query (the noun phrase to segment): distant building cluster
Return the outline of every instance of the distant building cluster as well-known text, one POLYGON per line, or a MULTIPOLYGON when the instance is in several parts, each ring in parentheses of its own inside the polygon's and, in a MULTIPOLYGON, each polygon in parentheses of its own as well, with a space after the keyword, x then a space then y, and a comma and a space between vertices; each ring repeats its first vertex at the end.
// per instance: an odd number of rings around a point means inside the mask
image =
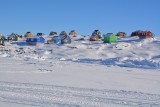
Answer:
MULTIPOLYGON (((70 44, 72 40, 71 39, 78 36, 77 32, 75 30, 71 30, 67 35, 67 32, 65 31, 63 31, 59 34, 56 33, 58 32, 52 31, 48 34, 50 35, 45 35, 45 34, 40 32, 35 35, 34 36, 32 32, 26 32, 26 34, 22 35, 17 34, 13 33, 9 34, 11 35, 6 35, 0 34, 0 45, 6 46, 5 45, 6 40, 8 42, 15 41, 19 41, 19 39, 27 41, 26 42, 26 44, 35 45, 38 43, 42 43, 53 44, 51 43, 60 44, 70 44)), ((93 41, 100 41, 100 40, 104 42, 105 43, 109 43, 118 42, 117 37, 125 37, 128 35, 124 32, 119 32, 116 34, 111 33, 103 34, 102 35, 101 31, 96 29, 96 30, 92 31, 94 32, 89 36, 90 39, 88 40, 93 41)), ((131 33, 131 37, 136 36, 140 38, 140 39, 149 38, 153 37, 155 35, 150 31, 148 31, 138 30, 131 33)), ((82 38, 80 40, 84 40, 83 38, 85 36, 81 36, 82 38)))

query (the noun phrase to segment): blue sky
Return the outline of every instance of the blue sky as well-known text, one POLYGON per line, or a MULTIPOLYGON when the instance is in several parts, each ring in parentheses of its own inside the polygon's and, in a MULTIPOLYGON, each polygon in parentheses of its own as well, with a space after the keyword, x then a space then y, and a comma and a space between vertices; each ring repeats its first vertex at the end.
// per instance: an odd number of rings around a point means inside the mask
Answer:
POLYGON ((43 32, 48 35, 50 31, 55 31, 59 33, 63 30, 69 32, 74 29, 80 34, 89 35, 94 31, 92 30, 98 29, 104 34, 109 32, 116 33, 120 31, 125 31, 130 35, 132 31, 139 30, 150 30, 156 34, 154 35, 160 35, 160 10, 159 6, 160 4, 160 0, 0 0, 0 5, 1 3, 0 10, 0 33, 5 34, 9 34, 13 32, 21 34, 25 34, 27 31, 31 31, 35 34, 38 32, 43 32))

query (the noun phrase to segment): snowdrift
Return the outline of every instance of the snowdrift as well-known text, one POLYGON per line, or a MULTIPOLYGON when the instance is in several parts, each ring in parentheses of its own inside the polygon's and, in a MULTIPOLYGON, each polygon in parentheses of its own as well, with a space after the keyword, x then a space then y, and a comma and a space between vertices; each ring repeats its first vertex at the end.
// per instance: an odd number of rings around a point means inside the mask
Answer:
POLYGON ((159 69, 160 67, 160 52, 159 48, 160 44, 160 40, 157 36, 156 38, 140 39, 136 37, 130 37, 118 38, 119 42, 115 43, 108 44, 101 41, 96 41, 92 42, 88 40, 90 38, 85 37, 85 38, 79 35, 79 36, 72 38, 72 44, 61 45, 51 44, 40 44, 36 46, 31 46, 23 43, 23 41, 8 43, 8 45, 4 47, 0 47, 0 57, 7 57, 21 60, 30 61, 45 61, 53 60, 70 61, 80 63, 98 64, 105 65, 116 66, 127 67, 138 68, 155 69, 159 69))

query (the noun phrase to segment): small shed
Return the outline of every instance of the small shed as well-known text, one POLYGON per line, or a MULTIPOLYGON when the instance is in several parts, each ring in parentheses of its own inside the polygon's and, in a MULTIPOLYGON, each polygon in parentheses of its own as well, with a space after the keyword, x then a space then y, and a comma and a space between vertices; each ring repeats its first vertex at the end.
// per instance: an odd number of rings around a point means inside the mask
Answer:
POLYGON ((106 43, 113 43, 117 42, 117 36, 116 36, 112 33, 108 33, 105 35, 104 36, 103 42, 106 43))

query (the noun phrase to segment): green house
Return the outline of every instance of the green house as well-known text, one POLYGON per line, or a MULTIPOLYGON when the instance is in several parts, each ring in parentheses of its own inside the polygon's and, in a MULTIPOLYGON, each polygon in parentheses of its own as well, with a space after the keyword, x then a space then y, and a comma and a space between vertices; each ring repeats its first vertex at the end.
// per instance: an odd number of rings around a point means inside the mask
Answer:
POLYGON ((106 43, 113 43, 117 42, 117 37, 112 33, 107 33, 104 37, 103 42, 106 43))

